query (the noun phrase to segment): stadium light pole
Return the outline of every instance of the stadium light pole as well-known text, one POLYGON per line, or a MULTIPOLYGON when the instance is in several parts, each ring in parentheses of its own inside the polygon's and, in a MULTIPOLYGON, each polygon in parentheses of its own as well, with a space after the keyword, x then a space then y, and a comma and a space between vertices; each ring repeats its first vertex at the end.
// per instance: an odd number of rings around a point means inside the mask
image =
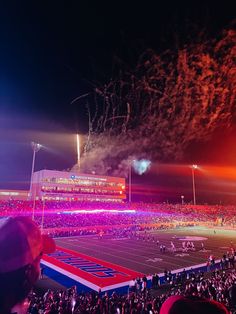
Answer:
MULTIPOLYGON (((33 157, 32 162, 31 177, 30 184, 29 199, 33 198, 32 197, 32 193, 33 177, 35 161, 35 157, 37 152, 41 149, 42 145, 38 143, 32 142, 31 141, 31 146, 33 150, 33 157)), ((35 199, 34 199, 32 215, 32 219, 34 220, 34 211, 35 203, 35 199)))
POLYGON ((32 142, 31 141, 31 146, 33 150, 33 154, 32 165, 31 173, 30 188, 29 196, 31 199, 32 195, 32 183, 34 170, 35 160, 36 152, 37 152, 41 149, 42 145, 38 143, 32 142))
POLYGON ((195 170, 199 167, 195 164, 193 164, 191 168, 192 168, 192 178, 193 194, 193 204, 196 205, 196 193, 195 189, 196 191, 195 186, 195 170))
POLYGON ((132 193, 131 188, 132 182, 131 178, 132 174, 132 165, 134 161, 135 160, 131 160, 129 164, 129 203, 131 203, 132 199, 132 198, 131 191, 132 193))

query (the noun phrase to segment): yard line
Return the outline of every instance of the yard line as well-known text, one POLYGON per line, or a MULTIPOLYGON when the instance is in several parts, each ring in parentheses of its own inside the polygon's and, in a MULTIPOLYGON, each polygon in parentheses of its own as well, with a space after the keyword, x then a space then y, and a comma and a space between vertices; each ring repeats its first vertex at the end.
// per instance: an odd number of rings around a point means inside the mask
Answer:
MULTIPOLYGON (((173 255, 177 253, 160 253, 159 248, 152 242, 145 242, 146 246, 141 246, 142 252, 143 250, 142 255, 147 254, 152 255, 150 254, 154 255, 158 254, 159 256, 157 257, 163 257, 167 255, 169 259, 171 259, 181 261, 182 259, 175 256, 173 255), (154 249, 152 245, 151 247, 149 244, 154 244, 154 249), (148 247, 147 246, 148 243, 148 247)), ((188 259, 190 263, 195 263, 204 262, 205 260, 202 255, 198 256, 196 256, 190 255, 188 259)), ((128 243, 126 242, 121 242, 123 243, 118 243, 115 245, 109 246, 109 249, 120 252, 124 252, 123 250, 117 250, 115 247, 127 248, 126 244, 128 243)), ((100 240, 96 240, 98 241, 93 241, 93 245, 96 246, 103 247, 107 249, 108 248, 104 241, 101 244, 100 240), (106 246, 100 245, 104 243, 104 244, 106 246), (99 243, 98 245, 96 244, 99 243)), ((128 246, 128 250, 137 251, 137 255, 140 256, 140 250, 137 249, 132 247, 134 242, 130 241, 128 242, 132 244, 128 246)), ((195 254, 199 252, 197 252, 188 252, 191 254, 195 254)), ((132 255, 129 251, 128 255, 132 255)), ((170 244, 170 242, 168 239, 168 244, 170 244)), ((125 250, 126 255, 128 251, 125 250)))
MULTIPOLYGON (((108 237, 106 236, 102 239, 98 239, 93 235, 92 237, 82 236, 77 237, 77 241, 71 243, 64 238, 65 242, 61 242, 60 238, 55 240, 78 249, 81 247, 81 251, 86 251, 87 255, 96 254, 96 257, 106 260, 106 257, 112 263, 115 256, 116 265, 120 263, 126 267, 129 267, 128 263, 142 269, 141 272, 146 273, 151 272, 155 267, 155 273, 159 270, 163 271, 164 268, 173 270, 178 268, 191 267, 197 264, 205 262, 210 254, 214 254, 214 256, 218 258, 222 256, 224 250, 219 248, 222 246, 230 246, 230 241, 233 240, 233 237, 226 235, 222 232, 214 236, 212 228, 210 234, 208 228, 199 230, 195 228, 180 228, 182 229, 162 230, 150 230, 146 235, 151 234, 163 244, 168 248, 172 240, 178 249, 182 246, 181 241, 172 237, 175 235, 179 238, 182 236, 204 236, 208 238, 205 244, 206 249, 212 250, 212 252, 187 252, 191 255, 183 258, 174 255, 178 253, 160 253, 159 246, 156 245, 156 242, 139 240, 129 238, 123 241, 111 241, 113 236, 108 237), (154 265, 145 263, 140 261, 140 257, 146 259, 156 257, 164 259, 154 265), (126 264, 123 263, 127 260, 126 264)), ((199 244, 193 243, 198 247, 200 246, 201 240, 199 244)), ((144 232, 140 234, 144 236, 144 232)))
MULTIPOLYGON (((70 243, 69 244, 71 247, 75 247, 78 249, 78 245, 80 246, 79 247, 85 249, 89 256, 91 251, 98 252, 100 257, 101 255, 101 259, 105 259, 106 254, 107 255, 112 256, 116 256, 116 260, 119 259, 128 260, 133 262, 131 263, 135 263, 137 262, 132 259, 128 259, 121 256, 117 256, 117 252, 118 253, 124 253, 125 255, 129 255, 134 256, 135 260, 137 260, 137 258, 141 256, 143 257, 143 255, 140 255, 140 251, 138 254, 133 254, 129 252, 128 251, 128 247, 126 251, 120 250, 119 250, 105 246, 104 246, 99 243, 99 245, 94 244, 92 245, 98 248, 98 250, 97 250, 93 247, 85 247, 80 244, 77 245, 70 243), (107 251, 102 252, 105 254, 101 254, 101 248, 103 248, 107 251), (116 255, 112 254, 111 253, 112 252, 116 254, 116 255), (110 253, 108 253, 108 249, 109 251, 110 253)), ((183 266, 183 262, 185 265, 185 260, 182 259, 168 254, 162 253, 164 254, 157 254, 154 252, 150 252, 150 251, 144 255, 146 259, 153 257, 158 257, 163 258, 163 261, 159 263, 169 268, 174 269, 178 266, 183 266), (165 259, 168 258, 168 261, 165 259)), ((186 262, 186 266, 191 266, 191 264, 195 265, 201 261, 203 261, 202 260, 198 258, 194 259, 194 262, 189 256, 186 262)), ((146 265, 149 267, 152 265, 144 263, 139 262, 139 264, 146 265)), ((59 241, 61 242, 67 245, 69 245, 67 241, 59 241)), ((83 244, 87 244, 87 242, 85 243, 81 243, 83 244)))
MULTIPOLYGON (((139 262, 136 260, 129 259, 122 256, 118 256, 107 252, 104 253, 103 251, 104 254, 109 256, 114 257, 114 260, 110 262, 116 264, 118 263, 114 262, 115 259, 115 261, 119 259, 129 261, 130 264, 138 264, 143 266, 147 266, 149 268, 153 268, 156 272, 157 268, 156 265, 152 266, 152 265, 140 262, 139 262)), ((81 248, 93 251, 96 253, 101 253, 100 250, 92 249, 93 248, 88 249, 87 247, 80 246, 81 248)), ((69 246, 78 248, 79 247, 74 245, 70 243, 69 243, 69 246)), ((172 263, 166 262, 164 263, 170 264, 175 266, 177 265, 172 263)), ((68 242, 60 241, 60 242, 68 245, 68 242)), ((90 253, 90 256, 99 258, 98 257, 95 255, 91 255, 90 253)), ((139 255, 135 255, 136 259, 139 255)), ((101 259, 105 260, 104 259, 104 258, 100 258, 101 259)), ((127 255, 127 252, 123 252, 126 253, 127 255)), ((128 267, 129 269, 129 266, 125 266, 128 267)), ((148 256, 147 257, 148 259, 148 256)))

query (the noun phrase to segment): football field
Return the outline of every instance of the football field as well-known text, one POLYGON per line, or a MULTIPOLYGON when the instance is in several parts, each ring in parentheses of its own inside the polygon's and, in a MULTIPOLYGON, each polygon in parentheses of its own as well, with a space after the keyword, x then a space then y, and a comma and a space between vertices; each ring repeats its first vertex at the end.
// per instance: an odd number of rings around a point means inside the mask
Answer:
POLYGON ((232 245, 236 247, 236 231, 232 230, 214 229, 202 227, 187 227, 183 228, 162 230, 151 230, 146 233, 139 233, 139 237, 123 238, 118 238, 111 236, 104 236, 100 238, 96 236, 84 236, 65 238, 57 238, 56 242, 58 246, 77 252, 130 269, 147 275, 155 273, 161 273, 166 269, 171 271, 200 264, 205 263, 210 255, 214 255, 216 259, 222 257, 223 253, 230 249, 232 245), (188 243, 188 241, 193 242, 195 247, 195 251, 189 250, 186 252, 182 252, 182 242, 188 243), (166 252, 160 252, 160 245, 165 245, 166 252), (176 251, 171 250, 171 241, 175 245, 176 251), (202 242, 204 245, 204 249, 202 249, 202 242))

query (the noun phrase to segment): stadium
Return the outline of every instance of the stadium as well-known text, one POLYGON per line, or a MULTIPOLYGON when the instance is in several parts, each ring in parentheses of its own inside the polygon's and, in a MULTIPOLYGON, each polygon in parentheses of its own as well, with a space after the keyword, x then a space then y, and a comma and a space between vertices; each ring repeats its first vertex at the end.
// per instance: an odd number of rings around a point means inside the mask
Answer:
MULTIPOLYGON (((149 301, 158 300, 162 303, 170 293, 186 288, 190 281, 193 288, 201 283, 200 277, 207 281, 210 273, 218 278, 217 285, 223 285, 223 280, 233 280, 234 276, 236 236, 235 225, 235 206, 180 204, 165 204, 128 202, 126 198, 126 185, 125 178, 121 178, 81 174, 74 172, 66 172, 47 170, 33 172, 31 190, 27 194, 31 199, 14 199, 8 194, 9 198, 0 201, 1 213, 2 218, 7 217, 27 216, 33 219, 40 228, 42 233, 48 235, 54 239, 56 244, 56 250, 49 254, 44 254, 41 261, 41 272, 40 279, 35 287, 36 291, 47 291, 50 286, 51 297, 55 298, 58 291, 70 291, 74 288, 79 299, 85 293, 104 294, 110 296, 109 305, 115 293, 123 298, 126 294, 140 298, 146 293, 149 301), (166 292, 164 299, 159 299, 162 292, 166 292), (219 274, 225 274, 222 278, 219 274)), ((206 286, 201 286, 203 292, 206 286)), ((159 305, 153 305, 157 310, 159 305)), ((221 301, 227 303, 227 299, 221 301)))
MULTIPOLYGON (((136 202, 134 197, 131 198, 132 184, 131 175, 133 171, 140 172, 138 166, 142 165, 142 173, 150 169, 151 161, 133 160, 130 165, 128 178, 80 173, 80 157, 77 153, 77 164, 69 171, 44 170, 34 171, 35 150, 40 144, 32 143, 33 152, 32 173, 29 191, 5 190, 0 191, 0 212, 3 229, 6 220, 31 219, 42 235, 53 239, 55 248, 41 256, 39 279, 34 286, 34 294, 29 296, 31 305, 34 301, 39 309, 43 294, 43 305, 53 300, 54 304, 60 292, 59 298, 68 298, 73 301, 72 307, 80 314, 86 303, 92 313, 92 307, 99 308, 99 300, 103 300, 109 309, 107 313, 118 313, 116 309, 131 311, 131 309, 141 314, 142 300, 145 300, 145 306, 159 312, 161 306, 170 295, 181 293, 185 295, 197 293, 199 297, 208 293, 210 298, 209 286, 216 291, 224 286, 225 292, 219 301, 229 308, 233 307, 231 298, 228 293, 232 288, 235 276, 236 244, 235 216, 236 207, 232 205, 196 205, 195 171, 200 167, 192 164, 192 202, 186 204, 181 197, 181 204, 145 202, 136 202), (96 299, 88 303, 83 300, 84 295, 96 299), (34 295, 39 295, 36 301, 34 295)), ((0 249, 4 252, 3 244, 0 236, 0 249)), ((10 242, 14 231, 4 243, 10 242)), ((36 242, 34 240, 27 240, 28 244, 36 242)), ((13 246, 19 241, 14 238, 13 246)), ((1 231, 3 237, 6 232, 1 231)), ((30 231, 25 235, 29 237, 30 231)))
POLYGON ((126 198, 125 193, 125 179, 123 178, 102 176, 78 174, 72 172, 68 172, 44 170, 33 173, 32 183, 31 198, 38 200, 53 200, 66 201, 111 202, 122 202, 126 198))
POLYGON ((58 1, 36 2, 5 1, 1 12, 0 145, 0 314, 236 314, 236 40, 235 2, 206 1, 155 1, 151 3, 120 1, 58 1))

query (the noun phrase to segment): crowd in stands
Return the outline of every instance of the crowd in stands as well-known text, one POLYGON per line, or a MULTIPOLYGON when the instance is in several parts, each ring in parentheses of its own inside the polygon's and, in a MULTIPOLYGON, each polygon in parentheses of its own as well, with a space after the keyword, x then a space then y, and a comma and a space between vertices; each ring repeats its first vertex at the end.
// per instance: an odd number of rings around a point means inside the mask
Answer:
MULTIPOLYGON (((236 283, 235 258, 232 254, 224 254, 219 265, 219 270, 209 266, 210 273, 186 271, 173 275, 170 271, 165 271, 165 279, 163 284, 157 274, 153 275, 152 282, 152 289, 148 289, 145 278, 132 280, 129 287, 128 293, 121 295, 115 292, 111 294, 99 292, 82 293, 74 287, 67 290, 54 292, 49 290, 43 295, 33 291, 29 296, 28 314, 70 314, 74 313, 81 314, 124 314, 128 313, 153 314, 162 314, 161 309, 163 303, 172 295, 179 295, 189 298, 195 298, 213 300, 225 305, 231 313, 236 314, 236 283)), ((70 202, 48 202, 45 206, 45 214, 42 219, 42 202, 37 201, 35 205, 35 220, 38 225, 43 225, 45 231, 55 236, 75 234, 98 233, 101 229, 105 232, 114 232, 116 225, 126 233, 135 235, 136 231, 154 228, 165 228, 182 225, 197 224, 215 224, 221 226, 233 221, 236 209, 232 206, 228 207, 216 206, 204 206, 157 204, 118 204, 119 209, 135 209, 136 213, 92 213, 74 214, 70 202), (65 209, 70 209, 69 213, 63 213, 65 209)), ((0 202, 0 213, 2 217, 23 215, 31 217, 33 203, 26 201, 12 201, 0 202)), ((73 209, 97 209, 98 204, 79 204, 73 203, 73 209)), ((106 209, 117 209, 117 204, 105 203, 106 209)), ((105 204, 99 204, 99 208, 103 209, 105 204)))
POLYGON ((110 203, 68 202, 48 201, 44 203, 41 201, 36 201, 34 205, 32 201, 22 201, 10 200, 8 201, 0 201, 0 216, 5 216, 24 215, 32 217, 32 209, 34 206, 34 219, 40 225, 43 223, 44 230, 54 236, 59 236, 97 233, 101 230, 105 230, 105 232, 109 232, 109 227, 115 228, 115 226, 125 226, 131 230, 142 230, 152 228, 163 228, 174 227, 182 225, 194 225, 203 224, 234 227, 236 208, 235 206, 214 206, 206 205, 196 206, 185 204, 165 204, 143 203, 126 203, 118 204, 110 203), (108 212, 97 213, 86 213, 86 211, 95 210, 105 210, 108 212), (124 209, 135 210, 135 214, 131 213, 122 213, 124 209), (85 212, 77 215, 73 213, 76 210, 84 210, 85 212), (116 209, 121 212, 113 213, 108 211, 116 209), (44 205, 44 216, 42 219, 42 213, 44 205))
POLYGON ((157 276, 155 281, 152 281, 153 285, 152 289, 147 289, 143 279, 137 279, 130 283, 128 294, 119 294, 115 292, 111 293, 91 292, 89 293, 77 292, 76 287, 73 287, 67 290, 54 291, 48 290, 45 294, 33 293, 29 296, 30 302, 28 312, 32 314, 44 313, 51 314, 55 313, 65 314, 69 313, 88 314, 124 314, 128 313, 153 314, 159 314, 163 302, 169 297, 173 295, 179 295, 191 298, 197 298, 205 300, 212 300, 217 301, 225 305, 232 314, 236 313, 236 273, 235 269, 224 271, 216 269, 210 273, 196 272, 192 271, 187 273, 186 271, 174 275, 167 274, 165 283, 160 285, 159 277, 155 274, 153 277, 157 276))

